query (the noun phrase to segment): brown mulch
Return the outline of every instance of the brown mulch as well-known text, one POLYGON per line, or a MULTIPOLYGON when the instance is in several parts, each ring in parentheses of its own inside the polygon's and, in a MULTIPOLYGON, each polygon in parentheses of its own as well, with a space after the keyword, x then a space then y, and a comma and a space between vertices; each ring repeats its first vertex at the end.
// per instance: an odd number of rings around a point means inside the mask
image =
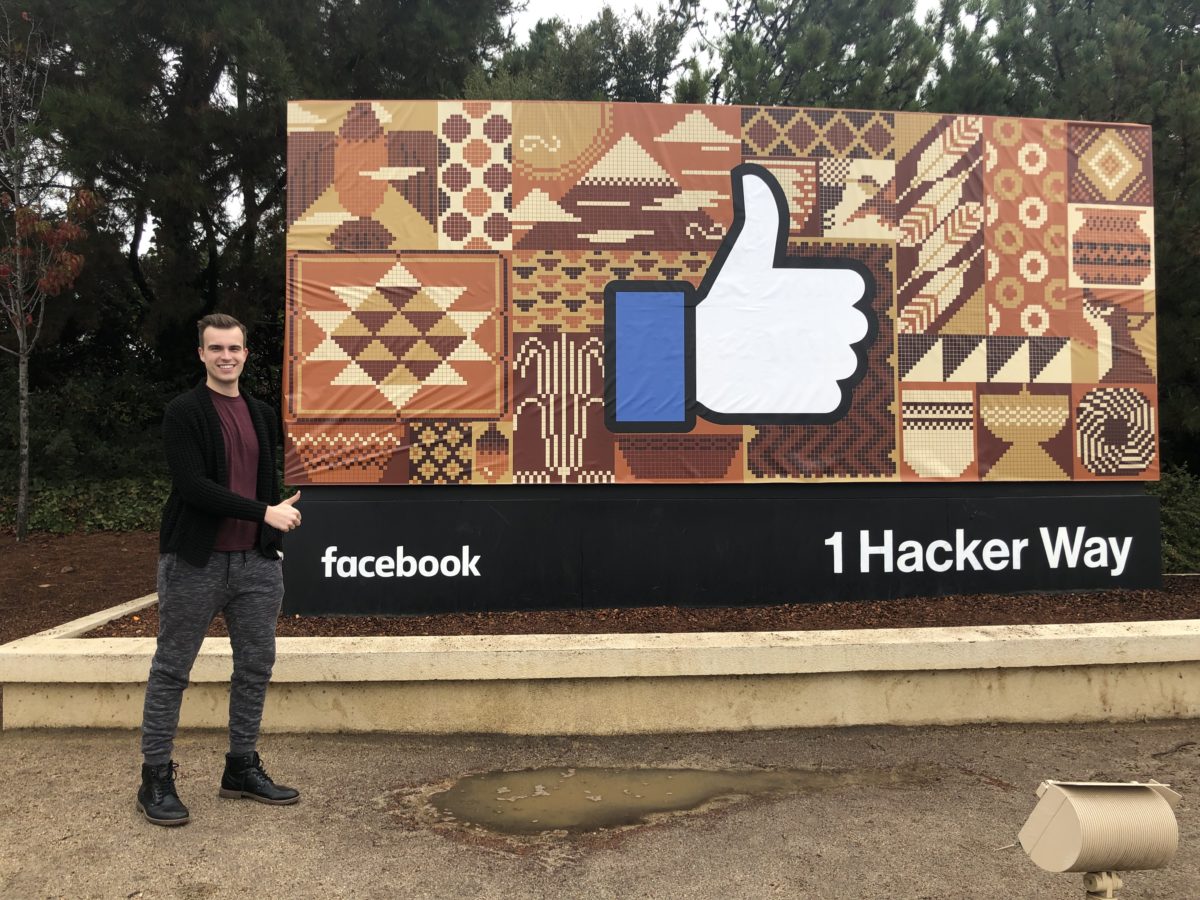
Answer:
MULTIPOLYGON (((1200 577, 1168 576, 1161 590, 1119 590, 1077 594, 976 595, 968 597, 916 598, 880 601, 709 608, 664 607, 486 613, 458 613, 397 617, 281 617, 278 627, 279 636, 368 636, 741 631, 809 630, 1130 621, 1200 618, 1200 577)), ((154 636, 157 631, 157 608, 153 606, 89 632, 87 636, 154 636)), ((218 617, 207 632, 212 636, 227 636, 224 621, 218 617)))
MULTIPOLYGON (((490 613, 459 613, 398 617, 282 617, 277 632, 282 636, 328 636, 672 632, 786 630, 1125 621, 1200 618, 1200 577, 1167 576, 1160 590, 1116 590, 1074 594, 985 595, 845 603, 795 604, 759 607, 697 608, 667 607, 490 613)), ((158 536, 148 533, 102 533, 61 536, 38 534, 18 544, 10 534, 0 533, 0 644, 153 592, 158 536)), ((89 632, 89 636, 155 636, 158 610, 153 606, 89 632)), ((223 619, 216 619, 209 634, 225 635, 223 619)))
POLYGON ((71 620, 154 592, 158 535, 146 532, 58 535, 35 533, 18 543, 11 531, 0 531, 0 644, 59 625, 71 620))

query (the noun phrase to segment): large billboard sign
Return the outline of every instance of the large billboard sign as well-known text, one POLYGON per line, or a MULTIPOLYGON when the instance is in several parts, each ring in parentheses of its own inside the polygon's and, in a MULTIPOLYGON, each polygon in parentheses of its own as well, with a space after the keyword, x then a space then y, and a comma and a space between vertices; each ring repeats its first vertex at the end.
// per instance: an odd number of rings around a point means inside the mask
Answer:
POLYGON ((1158 477, 1153 228, 1149 129, 1145 126, 917 113, 602 103, 422 101, 297 101, 288 105, 288 296, 285 398, 287 481, 297 484, 383 485, 1147 480, 1158 477))
POLYGON ((289 538, 288 611, 373 613, 658 603, 735 604, 969 592, 1154 585, 1158 578, 1157 504, 1135 483, 1159 476, 1150 133, 1146 126, 870 111, 553 102, 301 101, 288 105, 287 352, 284 372, 287 482, 307 486, 306 527, 289 538))

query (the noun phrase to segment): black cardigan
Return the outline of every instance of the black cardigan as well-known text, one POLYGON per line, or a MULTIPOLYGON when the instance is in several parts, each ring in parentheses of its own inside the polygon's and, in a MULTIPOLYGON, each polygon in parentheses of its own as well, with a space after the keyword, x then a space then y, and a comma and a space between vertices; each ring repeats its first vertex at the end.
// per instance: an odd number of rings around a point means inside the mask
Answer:
POLYGON ((262 523, 259 530, 258 549, 266 558, 277 559, 281 550, 282 534, 263 522, 267 506, 280 503, 275 467, 277 440, 273 413, 269 406, 243 392, 259 444, 256 500, 241 496, 228 489, 227 459, 218 415, 205 383, 177 397, 168 404, 163 419, 163 442, 173 486, 164 508, 160 530, 160 553, 174 552, 193 566, 204 566, 210 558, 222 518, 235 518, 262 523))

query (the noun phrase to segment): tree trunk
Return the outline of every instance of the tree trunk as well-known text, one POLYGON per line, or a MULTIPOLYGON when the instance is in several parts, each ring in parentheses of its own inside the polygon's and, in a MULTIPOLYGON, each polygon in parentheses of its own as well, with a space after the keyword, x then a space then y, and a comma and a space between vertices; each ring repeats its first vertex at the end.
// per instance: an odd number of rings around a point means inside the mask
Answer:
POLYGON ((29 496, 29 424, 28 420, 29 392, 28 372, 29 356, 27 349, 22 341, 18 361, 18 409, 19 431, 19 469, 16 517, 16 537, 19 542, 25 538, 28 530, 29 496))

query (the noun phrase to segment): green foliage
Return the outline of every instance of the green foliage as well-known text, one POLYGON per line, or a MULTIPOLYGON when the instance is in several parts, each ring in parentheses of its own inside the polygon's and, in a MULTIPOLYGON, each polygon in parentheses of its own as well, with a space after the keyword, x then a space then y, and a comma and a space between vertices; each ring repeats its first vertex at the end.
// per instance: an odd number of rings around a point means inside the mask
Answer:
POLYGON ((689 60, 681 74, 677 78, 673 91, 673 102, 681 104, 702 104, 707 102, 716 76, 716 70, 704 69, 697 58, 693 57, 689 60))
MULTIPOLYGON (((268 402, 279 404, 282 355, 286 100, 293 97, 460 97, 465 77, 505 43, 501 19, 511 11, 511 0, 279 0, 117 4, 110 0, 28 0, 27 9, 55 38, 39 135, 72 179, 96 191, 106 202, 81 252, 87 262, 73 290, 47 302, 43 341, 30 370, 32 475, 46 484, 163 470, 157 431, 166 399, 198 380, 193 321, 209 311, 231 312, 250 326, 252 354, 245 385, 268 402)), ((0 493, 16 484, 16 417, 10 392, 0 391, 0 493)), ((16 370, 0 361, 0 376, 15 386, 16 370)))
POLYGON ((682 41, 690 28, 696 0, 679 0, 651 15, 639 11, 631 18, 623 21, 606 5, 593 21, 575 28, 556 18, 537 22, 526 42, 510 48, 493 64, 481 64, 466 81, 465 95, 471 98, 512 99, 602 100, 657 103, 665 97, 671 77, 683 64, 677 61, 682 41))
POLYGON ((1162 555, 1164 572, 1185 572, 1200 573, 1200 477, 1192 473, 1185 467, 1176 466, 1163 471, 1160 482, 1148 486, 1150 493, 1157 495, 1160 502, 1162 529, 1162 555))
MULTIPOLYGON (((84 531, 111 531, 158 530, 162 507, 171 488, 166 478, 130 477, 110 480, 85 480, 59 485, 33 485, 29 530, 62 533, 84 531)), ((15 503, 10 496, 0 497, 0 526, 11 527, 15 521, 15 503)))
MULTIPOLYGON (((52 71, 44 110, 68 170, 103 194, 111 210, 108 224, 122 239, 101 249, 114 256, 100 262, 118 293, 135 304, 134 332, 159 352, 162 364, 178 374, 192 362, 191 322, 209 312, 225 310, 251 326, 270 325, 283 305, 282 288, 286 136, 285 103, 291 97, 404 98, 461 96, 466 75, 502 47, 501 17, 510 13, 511 0, 405 0, 256 0, 197 0, 193 2, 117 4, 110 0, 30 0, 64 49, 52 71), (137 252, 151 228, 154 234, 145 253, 137 252)), ((271 360, 280 357, 278 342, 261 348, 271 360)))
MULTIPOLYGON (((31 360, 31 406, 30 410, 31 478, 44 484, 66 484, 78 479, 133 477, 166 473, 159 431, 165 402, 176 392, 175 385, 156 382, 151 368, 131 350, 112 351, 89 335, 76 336, 51 347, 31 360)), ((16 484, 17 454, 16 396, 12 392, 0 391, 0 493, 7 493, 16 484)), ((0 383, 11 383, 13 365, 0 363, 0 383)))
POLYGON ((917 105, 919 92, 929 73, 937 49, 931 37, 914 18, 914 0, 840 0, 826 3, 809 0, 733 0, 727 13, 718 20, 724 32, 718 40, 722 64, 714 84, 716 96, 728 103, 856 108, 911 109, 917 105))

